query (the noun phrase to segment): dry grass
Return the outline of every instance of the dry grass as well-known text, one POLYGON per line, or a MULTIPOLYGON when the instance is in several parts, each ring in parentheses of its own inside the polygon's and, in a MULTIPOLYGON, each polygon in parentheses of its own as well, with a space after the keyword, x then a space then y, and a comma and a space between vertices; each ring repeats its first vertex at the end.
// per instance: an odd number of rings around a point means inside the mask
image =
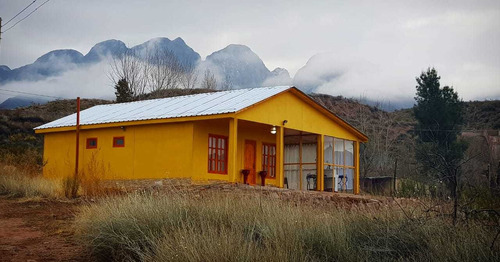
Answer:
POLYGON ((36 197, 49 198, 60 198, 63 193, 62 182, 45 179, 39 175, 26 175, 26 173, 13 166, 0 165, 0 195, 7 195, 11 197, 19 197, 32 198, 36 197))
POLYGON ((430 261, 490 261, 500 255, 498 243, 491 251, 489 245, 495 234, 474 222, 454 228, 447 219, 436 217, 425 217, 415 211, 410 217, 398 207, 390 206, 373 208, 363 205, 348 209, 323 206, 319 207, 258 196, 241 196, 221 193, 187 194, 181 193, 156 196, 144 193, 104 199, 95 204, 83 207, 76 221, 77 230, 83 242, 90 247, 96 259, 122 261, 331 261, 430 261))

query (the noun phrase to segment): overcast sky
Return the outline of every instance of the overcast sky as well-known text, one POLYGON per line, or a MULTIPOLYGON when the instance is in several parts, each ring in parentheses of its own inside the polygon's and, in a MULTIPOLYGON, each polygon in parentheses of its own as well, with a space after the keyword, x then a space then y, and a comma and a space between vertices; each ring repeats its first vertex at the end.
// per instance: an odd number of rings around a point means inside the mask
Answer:
MULTIPOLYGON (((435 66, 442 77, 442 84, 453 85, 464 99, 500 99, 500 1, 269 1, 173 1, 132 1, 128 0, 102 1, 51 0, 31 16, 3 35, 0 45, 0 63, 14 68, 30 63, 43 54, 54 49, 75 49, 86 54, 95 43, 109 39, 120 39, 130 47, 156 37, 181 38, 204 58, 213 52, 233 43, 248 45, 259 56, 270 70, 279 67, 287 68, 292 76, 315 55, 322 54, 322 59, 316 59, 316 68, 337 70, 346 76, 334 82, 324 84, 317 90, 326 93, 353 96, 366 95, 379 99, 412 99, 415 92, 415 76, 428 67, 435 66)), ((33 0, 0 0, 0 15, 5 22, 33 0)), ((44 2, 39 0, 34 6, 44 2)))

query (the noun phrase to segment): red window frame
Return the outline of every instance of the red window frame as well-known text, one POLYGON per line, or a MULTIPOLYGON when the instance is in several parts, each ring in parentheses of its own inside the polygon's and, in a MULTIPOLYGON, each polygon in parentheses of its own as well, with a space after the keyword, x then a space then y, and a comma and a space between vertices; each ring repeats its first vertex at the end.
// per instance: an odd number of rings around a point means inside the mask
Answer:
POLYGON ((119 136, 121 137, 113 137, 113 147, 124 147, 125 145, 125 137, 123 136, 119 136), (123 140, 123 144, 121 144, 121 145, 116 142, 119 140, 121 140, 119 139, 123 140))
POLYGON ((267 143, 263 143, 262 146, 262 170, 267 171, 267 177, 265 178, 271 179, 275 179, 276 177, 276 146, 275 144, 267 143))
POLYGON ((228 160, 228 137, 220 135, 209 134, 208 139, 208 172, 218 174, 227 174, 228 160))
POLYGON ((93 137, 94 138, 87 138, 86 143, 86 148, 89 149, 93 149, 97 148, 97 142, 98 142, 97 138, 93 137), (95 141, 95 145, 91 145, 92 140, 93 141, 95 141))

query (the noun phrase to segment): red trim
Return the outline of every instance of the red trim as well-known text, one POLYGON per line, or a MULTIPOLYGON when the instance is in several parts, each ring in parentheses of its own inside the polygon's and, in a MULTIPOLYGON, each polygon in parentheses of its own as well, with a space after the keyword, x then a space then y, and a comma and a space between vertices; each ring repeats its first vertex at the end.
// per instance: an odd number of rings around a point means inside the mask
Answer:
POLYGON ((97 138, 87 138, 86 143, 86 149, 93 149, 97 148, 97 140, 98 142, 97 138), (95 145, 91 145, 92 140, 93 141, 95 141, 95 145))
POLYGON ((113 147, 124 147, 125 145, 125 139, 122 135, 121 137, 113 137, 113 147), (121 139, 122 141, 123 139, 123 143, 122 144, 118 144, 117 141, 121 139))
POLYGON ((262 170, 267 171, 268 175, 267 174, 266 179, 275 179, 276 177, 276 146, 275 144, 267 143, 262 143, 262 170), (267 151, 266 153, 266 149, 267 147, 267 151))
POLYGON ((208 172, 218 174, 227 174, 228 164, 228 137, 220 135, 208 134, 208 172), (219 159, 222 154, 224 157, 223 159, 219 159))

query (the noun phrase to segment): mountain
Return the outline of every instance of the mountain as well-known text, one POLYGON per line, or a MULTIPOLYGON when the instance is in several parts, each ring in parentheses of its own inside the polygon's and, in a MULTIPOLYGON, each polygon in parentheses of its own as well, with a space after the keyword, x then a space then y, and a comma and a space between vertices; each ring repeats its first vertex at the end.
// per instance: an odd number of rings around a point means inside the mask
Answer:
POLYGON ((24 107, 36 104, 44 104, 46 103, 50 100, 48 99, 37 97, 16 96, 14 97, 8 98, 8 99, 1 103, 0 104, 0 109, 13 109, 17 108, 24 107))
POLYGON ((173 53, 180 62, 185 65, 189 65, 193 66, 197 64, 201 59, 200 55, 196 52, 183 41, 180 37, 175 39, 172 42, 170 39, 163 37, 158 37, 160 38, 155 38, 133 47, 131 49, 132 52, 140 57, 145 58, 149 51, 160 50, 168 50, 173 53))
POLYGON ((1 83, 2 79, 7 79, 5 78, 9 77, 11 70, 8 66, 2 65, 0 65, 0 81, 1 83))
POLYGON ((85 55, 84 60, 87 63, 99 62, 103 58, 107 56, 111 56, 115 57, 121 55, 127 51, 128 49, 122 41, 112 39, 98 43, 92 47, 90 51, 85 55))
POLYGON ((136 52, 139 56, 144 55, 146 51, 157 48, 159 49, 164 48, 170 51, 184 64, 195 65, 201 59, 199 54, 187 45, 180 37, 172 41, 167 38, 155 38, 129 49, 122 41, 112 39, 98 43, 92 47, 90 51, 85 56, 81 53, 72 49, 55 50, 47 53, 38 58, 35 62, 12 70, 6 66, 0 65, 0 84, 4 84, 12 81, 36 81, 45 79, 49 77, 58 76, 65 72, 70 70, 87 66, 100 62, 108 56, 116 57, 128 51, 136 52))
MULTIPOLYGON (((163 37, 157 37, 140 44, 129 48, 120 40, 112 39, 100 42, 94 45, 86 55, 72 49, 64 49, 51 51, 41 56, 34 63, 13 69, 0 65, 0 86, 9 83, 13 83, 9 88, 13 89, 39 85, 28 82, 33 82, 48 79, 49 83, 45 83, 55 90, 61 90, 62 94, 66 89, 79 87, 62 84, 73 81, 64 77, 75 78, 72 74, 62 75, 66 72, 79 69, 78 73, 86 79, 92 79, 103 75, 87 75, 92 65, 96 65, 110 57, 117 57, 126 53, 140 58, 144 58, 158 50, 168 50, 185 66, 194 67, 199 74, 197 78, 200 84, 206 69, 210 69, 216 77, 217 81, 221 86, 226 85, 232 88, 242 88, 263 86, 288 85, 292 83, 290 75, 286 69, 277 68, 270 72, 258 55, 245 45, 232 44, 207 56, 206 60, 202 61, 200 55, 185 43, 182 38, 171 39, 163 37), (67 81, 58 81, 63 79, 67 81)), ((17 97, 5 102, 5 109, 39 102, 34 100, 30 101, 25 98, 21 99, 17 97)), ((37 90, 36 93, 43 93, 43 90, 37 90)), ((98 74, 106 74, 99 70, 98 74)))
POLYGON ((248 47, 243 45, 232 44, 207 56, 205 63, 208 68, 214 71, 222 77, 225 77, 225 80, 229 81, 234 88, 244 88, 261 86, 263 83, 271 74, 269 70, 264 64, 262 60, 248 47))
POLYGON ((71 49, 65 49, 63 50, 54 50, 38 58, 34 63, 10 70, 3 69, 0 75, 0 83, 5 83, 11 81, 35 81, 47 78, 47 77, 59 75, 68 70, 78 67, 78 64, 82 63, 84 56, 78 51, 71 49))

